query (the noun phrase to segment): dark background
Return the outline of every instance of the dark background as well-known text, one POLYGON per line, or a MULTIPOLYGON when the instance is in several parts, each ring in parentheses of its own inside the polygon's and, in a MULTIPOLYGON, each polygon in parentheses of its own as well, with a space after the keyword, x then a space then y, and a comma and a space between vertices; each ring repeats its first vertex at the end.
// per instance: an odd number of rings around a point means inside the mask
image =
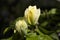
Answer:
MULTIPOLYGON (((16 18, 24 15, 24 11, 29 5, 36 5, 38 8, 41 8, 41 10, 44 10, 47 9, 48 10, 52 9, 52 8, 57 8, 58 12, 60 12, 59 10, 60 10, 60 1, 57 1, 57 0, 0 0, 0 38, 6 38, 12 35, 13 32, 11 29, 10 32, 7 33, 6 35, 3 35, 3 30, 10 25, 9 24, 11 21, 15 20, 16 18)), ((54 25, 56 24, 53 22, 54 25)), ((58 20, 60 19, 57 20, 59 22, 58 20)), ((58 14, 58 15, 60 15, 58 14)), ((59 16, 60 17, 60 16, 59 16)), ((50 24, 51 24, 51 23, 50 24)))

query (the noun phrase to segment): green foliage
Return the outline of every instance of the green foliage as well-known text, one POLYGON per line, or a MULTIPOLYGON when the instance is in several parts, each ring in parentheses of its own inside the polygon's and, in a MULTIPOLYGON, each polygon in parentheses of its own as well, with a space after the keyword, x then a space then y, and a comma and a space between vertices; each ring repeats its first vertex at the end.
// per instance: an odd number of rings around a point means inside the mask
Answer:
POLYGON ((15 20, 15 21, 10 24, 10 27, 7 27, 3 32, 3 34, 7 34, 5 33, 11 29, 16 30, 16 31, 10 38, 4 39, 0 39, 3 40, 25 40, 23 39, 30 40, 59 40, 57 33, 60 32, 60 23, 58 21, 57 25, 56 23, 54 27, 55 27, 57 28, 55 29, 54 30, 53 26, 49 25, 51 26, 47 26, 51 23, 55 23, 55 21, 56 20, 58 20, 54 18, 56 17, 54 16, 58 13, 56 13, 56 9, 52 9, 48 11, 46 10, 42 13, 39 20, 39 24, 33 25, 32 26, 27 23, 28 25, 28 29, 27 29, 23 31, 28 33, 24 34, 22 33, 21 35, 15 28, 15 23, 19 20, 24 18, 22 17, 20 17, 15 20))
POLYGON ((41 32, 40 35, 36 35, 36 33, 30 33, 27 37, 27 39, 25 40, 53 40, 50 36, 42 34, 41 32))
POLYGON ((35 34, 37 33, 31 33, 27 36, 26 40, 38 40, 38 35, 35 34))
POLYGON ((56 40, 59 40, 58 35, 56 33, 53 33, 49 35, 56 40))

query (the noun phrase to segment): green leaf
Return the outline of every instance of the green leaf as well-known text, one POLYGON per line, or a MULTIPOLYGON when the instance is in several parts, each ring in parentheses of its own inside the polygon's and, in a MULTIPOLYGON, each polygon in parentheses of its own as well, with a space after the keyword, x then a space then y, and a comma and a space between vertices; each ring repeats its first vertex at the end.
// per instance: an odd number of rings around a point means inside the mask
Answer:
POLYGON ((45 35, 43 39, 46 40, 54 40, 50 37, 51 36, 45 35))
POLYGON ((4 39, 0 39, 1 40, 12 40, 12 37, 4 39))
POLYGON ((52 33, 50 36, 56 40, 59 40, 58 35, 56 33, 52 33))
POLYGON ((50 10, 49 13, 50 14, 55 14, 56 13, 56 9, 54 8, 50 10))
POLYGON ((43 28, 44 27, 39 27, 39 28, 43 33, 48 34, 53 32, 54 31, 49 31, 43 28))
POLYGON ((5 28, 5 30, 3 32, 3 34, 5 34, 13 28, 10 27, 9 27, 5 28))
POLYGON ((37 29, 37 33, 38 31, 40 35, 39 36, 39 40, 53 40, 51 37, 43 33, 37 29))
POLYGON ((60 32, 60 28, 59 30, 58 28, 57 33, 60 32))
POLYGON ((38 33, 39 31, 39 35, 38 35, 35 33, 29 33, 27 37, 26 36, 26 40, 54 40, 49 36, 47 35, 42 33, 41 31, 37 30, 38 33))
POLYGON ((46 21, 42 23, 41 24, 42 27, 46 27, 46 26, 48 23, 48 21, 46 21))
POLYGON ((37 37, 36 33, 32 33, 28 34, 28 35, 26 39, 27 40, 38 40, 38 35, 37 37))
POLYGON ((3 33, 4 34, 10 29, 8 28, 6 28, 3 33))

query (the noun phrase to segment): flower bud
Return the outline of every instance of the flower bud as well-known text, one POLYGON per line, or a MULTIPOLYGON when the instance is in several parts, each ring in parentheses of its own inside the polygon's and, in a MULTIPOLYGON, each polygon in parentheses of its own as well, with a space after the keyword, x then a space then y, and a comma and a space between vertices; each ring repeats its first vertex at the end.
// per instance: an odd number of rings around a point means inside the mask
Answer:
POLYGON ((24 16, 26 20, 29 24, 34 25, 38 23, 38 21, 40 14, 40 9, 37 9, 36 6, 29 6, 25 11, 25 15, 24 16))
POLYGON ((23 20, 18 20, 15 25, 17 27, 15 27, 17 31, 21 33, 22 32, 26 33, 27 26, 27 22, 26 24, 25 20, 21 19, 23 20))

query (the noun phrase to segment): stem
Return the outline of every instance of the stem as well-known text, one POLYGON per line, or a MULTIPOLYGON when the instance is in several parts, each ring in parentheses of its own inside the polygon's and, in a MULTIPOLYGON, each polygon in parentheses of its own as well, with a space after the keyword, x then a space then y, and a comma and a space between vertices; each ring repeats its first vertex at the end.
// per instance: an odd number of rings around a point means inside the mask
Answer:
POLYGON ((43 35, 43 34, 39 29, 37 25, 35 31, 38 32, 38 33, 43 35))

